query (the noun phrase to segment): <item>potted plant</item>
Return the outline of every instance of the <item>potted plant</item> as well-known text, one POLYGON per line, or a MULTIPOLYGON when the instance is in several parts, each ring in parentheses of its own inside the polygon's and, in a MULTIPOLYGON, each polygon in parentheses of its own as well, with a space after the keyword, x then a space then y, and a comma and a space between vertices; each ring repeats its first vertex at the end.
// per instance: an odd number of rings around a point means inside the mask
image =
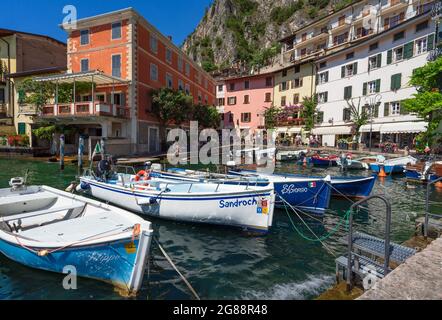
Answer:
POLYGON ((349 143, 347 139, 342 138, 338 140, 338 148, 342 150, 348 150, 349 148, 349 143))

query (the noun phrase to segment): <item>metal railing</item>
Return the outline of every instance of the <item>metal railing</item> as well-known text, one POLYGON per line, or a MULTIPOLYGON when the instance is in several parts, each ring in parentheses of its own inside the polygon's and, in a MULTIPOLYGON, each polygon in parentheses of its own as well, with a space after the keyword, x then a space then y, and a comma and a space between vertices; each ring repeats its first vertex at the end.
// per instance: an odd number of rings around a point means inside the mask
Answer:
POLYGON ((424 232, 424 238, 427 239, 428 237, 428 231, 429 221, 430 217, 441 218, 442 218, 442 214, 438 214, 430 213, 429 202, 430 192, 431 186, 439 182, 442 182, 442 177, 439 177, 439 178, 433 181, 429 181, 427 184, 426 196, 425 205, 425 213, 424 232))
POLYGON ((363 199, 355 203, 350 207, 349 224, 348 250, 348 254, 347 269, 348 273, 347 280, 347 291, 351 291, 352 287, 352 256, 354 255, 353 250, 353 213, 354 209, 358 207, 362 204, 368 202, 369 200, 376 199, 382 200, 386 206, 386 220, 385 241, 384 264, 384 277, 389 273, 390 257, 390 241, 391 219, 391 204, 384 196, 374 195, 363 199))

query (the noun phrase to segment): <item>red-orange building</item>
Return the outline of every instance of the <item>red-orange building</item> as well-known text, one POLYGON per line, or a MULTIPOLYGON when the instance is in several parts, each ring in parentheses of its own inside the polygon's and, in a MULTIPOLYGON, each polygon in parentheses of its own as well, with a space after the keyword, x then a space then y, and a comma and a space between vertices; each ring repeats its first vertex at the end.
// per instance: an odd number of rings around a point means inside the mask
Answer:
POLYGON ((55 103, 44 108, 43 117, 76 124, 87 134, 94 137, 106 137, 112 152, 119 154, 138 152, 158 152, 160 144, 158 122, 152 112, 151 103, 151 90, 166 87, 184 91, 193 96, 195 103, 215 105, 215 81, 175 45, 170 38, 163 35, 132 8, 113 12, 78 20, 75 30, 68 30, 67 52, 68 60, 68 74, 38 79, 42 81, 62 82, 90 82, 95 84, 88 93, 74 94, 75 101, 63 105, 55 103))

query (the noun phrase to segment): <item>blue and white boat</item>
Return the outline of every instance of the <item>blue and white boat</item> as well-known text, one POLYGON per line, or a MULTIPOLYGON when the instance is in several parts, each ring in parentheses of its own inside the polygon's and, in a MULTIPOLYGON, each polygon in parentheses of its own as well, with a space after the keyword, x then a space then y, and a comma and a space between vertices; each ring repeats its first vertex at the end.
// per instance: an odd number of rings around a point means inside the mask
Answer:
POLYGON ((228 175, 203 172, 175 168, 167 170, 169 172, 159 171, 155 171, 154 175, 163 178, 178 181, 192 181, 209 182, 211 181, 228 185, 259 186, 272 186, 276 195, 276 206, 283 207, 285 202, 298 209, 304 210, 315 214, 322 215, 329 206, 331 194, 330 178, 314 178, 279 175, 258 175, 245 174, 232 171, 228 175))
POLYGON ((412 164, 413 165, 417 163, 417 159, 411 156, 406 156, 408 157, 402 157, 381 161, 379 161, 375 163, 371 163, 370 168, 373 172, 378 173, 382 170, 380 169, 383 168, 386 174, 400 173, 404 173, 405 172, 405 168, 408 164, 412 164))
POLYGON ((219 183, 202 183, 198 181, 174 181, 149 177, 150 180, 139 179, 140 175, 144 175, 144 170, 142 174, 113 173, 109 179, 98 178, 92 174, 86 175, 80 178, 81 182, 80 188, 94 197, 117 205, 124 208, 138 213, 160 218, 179 221, 229 226, 240 228, 247 232, 267 233, 273 222, 273 218, 275 197, 272 185, 261 186, 243 185, 231 185, 219 183))
POLYGON ((422 183, 431 182, 436 180, 440 177, 435 173, 434 167, 442 165, 437 162, 427 162, 422 165, 415 165, 407 166, 405 170, 406 179, 410 181, 419 182, 424 182, 422 183))
POLYGON ((45 186, 24 186, 22 179, 16 178, 11 183, 12 189, 0 189, 0 252, 13 261, 29 267, 59 273, 75 272, 78 276, 90 278, 110 283, 122 290, 124 294, 135 295, 141 286, 147 261, 149 257, 153 230, 150 223, 127 211, 76 195, 45 186))

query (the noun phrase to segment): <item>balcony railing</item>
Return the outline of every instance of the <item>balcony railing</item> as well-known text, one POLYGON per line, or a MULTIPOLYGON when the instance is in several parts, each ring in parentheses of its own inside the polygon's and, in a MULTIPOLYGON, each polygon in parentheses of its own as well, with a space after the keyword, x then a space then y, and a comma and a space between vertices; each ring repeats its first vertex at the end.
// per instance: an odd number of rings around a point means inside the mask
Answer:
POLYGON ((101 116, 123 118, 130 118, 129 109, 126 107, 117 105, 113 105, 100 102, 95 103, 89 102, 80 102, 82 103, 60 104, 47 105, 42 108, 41 116, 46 117, 60 117, 77 116, 81 117, 96 116, 101 116))
POLYGON ((37 115, 40 113, 38 107, 34 105, 22 104, 18 106, 20 107, 19 108, 18 113, 21 115, 37 115))
POLYGON ((388 4, 382 8, 381 13, 382 14, 384 14, 392 12, 398 9, 407 7, 409 3, 408 4, 408 0, 390 0, 388 4))

